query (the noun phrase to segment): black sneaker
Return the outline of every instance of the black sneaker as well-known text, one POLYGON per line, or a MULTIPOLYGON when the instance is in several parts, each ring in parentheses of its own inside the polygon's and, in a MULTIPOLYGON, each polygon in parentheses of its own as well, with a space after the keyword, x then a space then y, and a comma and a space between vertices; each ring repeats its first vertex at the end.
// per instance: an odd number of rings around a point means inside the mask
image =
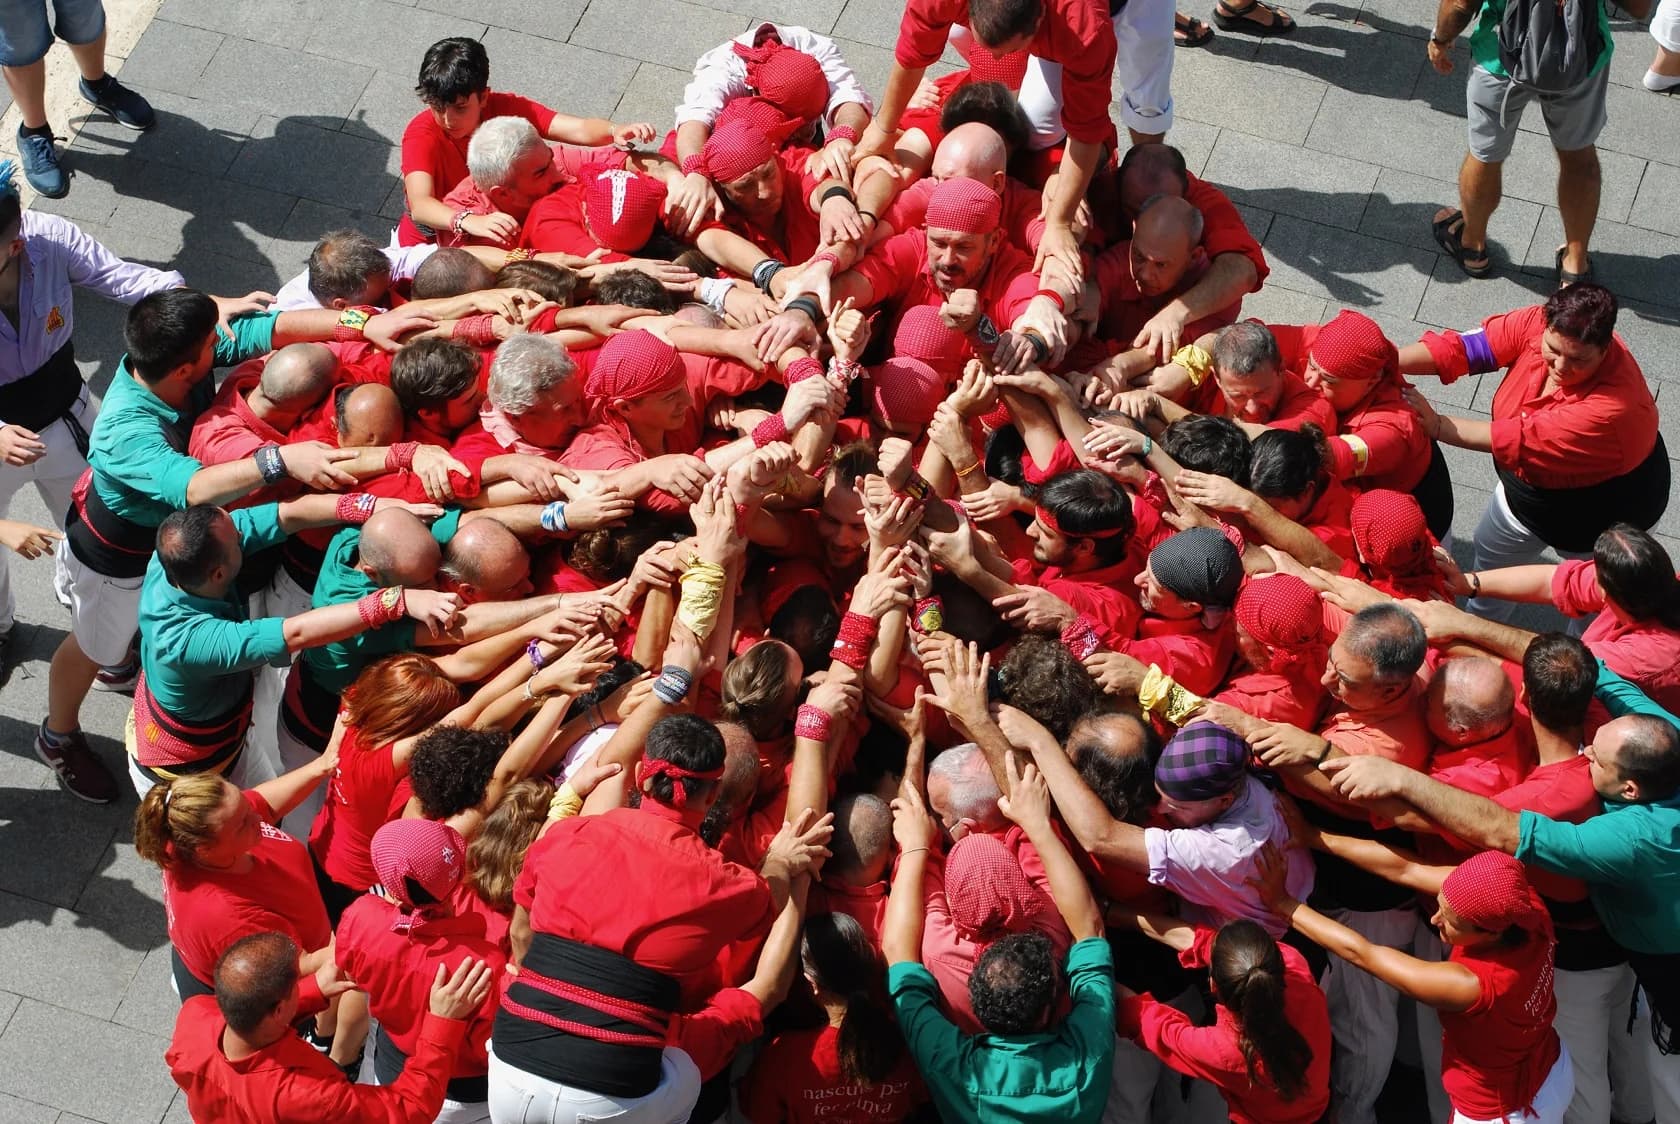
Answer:
POLYGON ((73 795, 89 803, 104 804, 112 802, 118 792, 115 780, 93 752, 81 731, 77 730, 60 740, 48 738, 44 723, 35 740, 35 754, 56 773, 62 786, 73 795))
POLYGON ((84 78, 79 80, 78 87, 82 98, 107 114, 119 125, 137 131, 149 130, 155 123, 155 113, 149 102, 139 94, 123 86, 112 76, 108 74, 96 83, 90 83, 84 78))
POLYGON ((50 128, 37 131, 20 126, 17 133, 18 148, 25 179, 34 190, 43 197, 55 199, 64 197, 69 191, 69 180, 59 161, 59 155, 50 128))

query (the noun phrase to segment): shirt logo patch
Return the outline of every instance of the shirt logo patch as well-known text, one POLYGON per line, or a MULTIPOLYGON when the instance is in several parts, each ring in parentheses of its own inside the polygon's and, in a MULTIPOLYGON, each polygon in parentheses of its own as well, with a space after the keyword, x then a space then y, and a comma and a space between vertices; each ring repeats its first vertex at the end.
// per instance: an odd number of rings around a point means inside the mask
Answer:
POLYGON ((55 305, 50 311, 46 321, 46 330, 49 334, 55 332, 63 327, 65 322, 60 307, 55 305))

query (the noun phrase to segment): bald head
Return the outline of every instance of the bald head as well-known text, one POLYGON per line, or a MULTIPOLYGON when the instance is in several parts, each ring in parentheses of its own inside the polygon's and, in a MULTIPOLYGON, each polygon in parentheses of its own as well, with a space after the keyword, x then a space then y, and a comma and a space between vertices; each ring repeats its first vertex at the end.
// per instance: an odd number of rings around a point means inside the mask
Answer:
POLYGON ((402 437, 404 420, 400 403, 394 391, 387 384, 367 383, 339 389, 336 407, 336 416, 340 447, 382 447, 397 443, 402 437))
POLYGON ((442 572, 467 590, 475 600, 503 600, 523 596, 529 587, 530 559, 522 543, 510 530, 492 518, 479 518, 462 524, 443 552, 442 572))
POLYGON ((1195 253, 1201 239, 1203 223, 1201 213, 1184 199, 1168 195, 1158 195, 1147 201, 1136 218, 1130 248, 1130 260, 1134 280, 1143 296, 1162 296, 1181 284, 1195 259, 1195 253))
POLYGON ((295 343, 275 351, 264 366, 259 383, 262 398, 275 406, 301 412, 322 400, 333 382, 338 362, 329 347, 318 343, 295 343))
POLYGON ((415 300, 455 296, 492 288, 495 283, 495 275, 464 248, 439 248, 425 260, 416 272, 411 284, 411 295, 415 300))
POLYGON ((864 886, 880 881, 890 860, 893 840, 891 810, 887 803, 874 794, 845 795, 834 804, 834 834, 830 842, 832 856, 825 866, 823 876, 827 881, 854 886, 864 886))
POLYGON ((1002 194, 1008 157, 1007 147, 1001 135, 988 125, 976 121, 960 125, 945 136, 935 152, 930 173, 936 181, 961 177, 978 180, 1002 194))
MULTIPOLYGON (((216 1002, 231 1031, 249 1041, 264 1028, 263 1024, 281 1011, 293 994, 297 979, 298 948, 286 935, 276 932, 249 935, 230 946, 216 966, 214 983, 216 1002)), ((268 1040, 254 1043, 262 1047, 289 1029, 281 1021, 273 1035, 263 1034, 268 1040)))
POLYGON ((359 545, 360 565, 382 585, 425 587, 435 581, 441 561, 441 549, 425 524, 413 514, 405 510, 393 508, 375 513, 362 527, 359 545))
POLYGON ((1509 726, 1513 716, 1516 699, 1513 684, 1498 661, 1482 657, 1463 657, 1448 660, 1438 667, 1431 678, 1427 695, 1427 716, 1431 730, 1439 740, 1448 745, 1466 745, 1495 736, 1509 726))

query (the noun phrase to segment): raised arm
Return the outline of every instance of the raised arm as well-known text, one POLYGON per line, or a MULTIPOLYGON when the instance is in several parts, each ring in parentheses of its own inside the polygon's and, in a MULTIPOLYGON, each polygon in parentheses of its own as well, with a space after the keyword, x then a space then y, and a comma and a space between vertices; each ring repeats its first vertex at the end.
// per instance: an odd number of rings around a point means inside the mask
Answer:
POLYGON ((1012 755, 1007 759, 1008 793, 999 803, 1000 809, 1025 832, 1043 861, 1052 896, 1075 941, 1104 934, 1104 919, 1089 886, 1070 853, 1052 827, 1050 817, 1050 791, 1043 777, 1032 763, 1018 770, 1012 755))

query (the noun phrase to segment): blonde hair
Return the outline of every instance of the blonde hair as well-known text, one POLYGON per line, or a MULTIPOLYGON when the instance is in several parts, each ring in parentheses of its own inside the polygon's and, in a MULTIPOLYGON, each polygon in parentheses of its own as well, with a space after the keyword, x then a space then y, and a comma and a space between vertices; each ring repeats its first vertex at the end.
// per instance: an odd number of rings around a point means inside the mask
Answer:
POLYGON ((135 815, 134 846, 139 856, 161 867, 169 867, 189 858, 199 850, 213 842, 218 826, 218 813, 225 799, 225 780, 217 773, 199 773, 179 777, 154 786, 142 799, 135 815))
POLYGON ((555 789, 554 784, 539 778, 527 778, 509 787, 501 801, 486 819, 482 828, 468 846, 466 881, 480 898, 496 912, 511 914, 514 908, 513 889, 522 867, 526 853, 546 820, 555 789))

